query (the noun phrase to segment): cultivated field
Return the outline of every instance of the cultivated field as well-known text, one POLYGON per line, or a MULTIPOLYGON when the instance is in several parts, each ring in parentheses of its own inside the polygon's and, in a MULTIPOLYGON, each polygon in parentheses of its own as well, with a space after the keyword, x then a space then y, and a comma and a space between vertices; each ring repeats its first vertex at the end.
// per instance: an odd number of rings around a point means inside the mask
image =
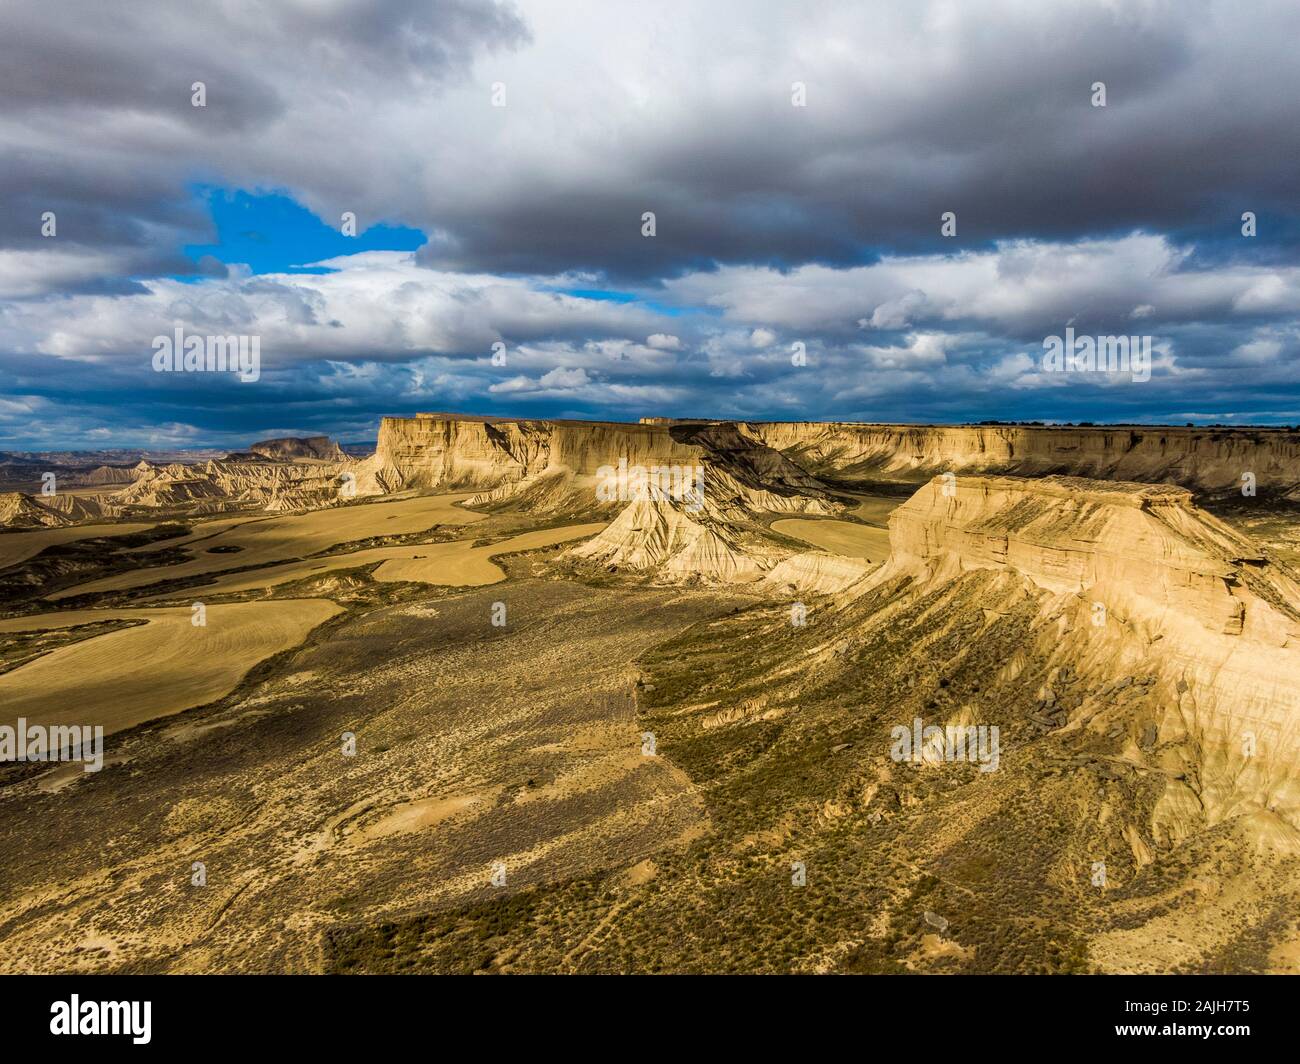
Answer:
POLYGON ((375 537, 409 535, 440 525, 467 525, 484 519, 484 515, 461 509, 454 504, 467 497, 466 493, 410 498, 397 502, 359 504, 255 521, 242 521, 213 536, 203 538, 204 546, 196 558, 182 564, 132 571, 69 588, 50 596, 53 601, 77 595, 142 587, 163 580, 178 579, 236 568, 264 565, 308 556, 341 544, 375 537))
MULTIPOLYGON (((237 594, 274 586, 329 572, 366 566, 381 562, 373 577, 380 582, 411 582, 445 586, 473 586, 494 583, 503 579, 506 574, 490 559, 499 555, 545 547, 595 534, 605 527, 604 523, 591 523, 529 532, 486 546, 474 547, 472 539, 433 544, 417 544, 372 548, 320 558, 304 559, 253 571, 232 574, 185 593, 199 596, 237 594)), ((176 593, 170 592, 148 598, 174 598, 176 593)))
POLYGON ((328 600, 285 600, 274 602, 223 604, 207 607, 205 626, 193 626, 190 608, 107 610, 83 610, 0 621, 0 632, 32 631, 112 620, 142 620, 148 623, 114 631, 57 649, 0 677, 0 696, 5 724, 24 716, 33 725, 67 724, 102 725, 107 734, 212 701, 229 693, 256 663, 301 643, 311 629, 342 610, 328 600))
POLYGON ((886 529, 846 521, 801 519, 782 519, 771 524, 773 531, 796 538, 819 548, 844 556, 862 558, 875 562, 883 562, 889 556, 889 535, 886 529))
POLYGON ((142 531, 151 527, 158 522, 142 523, 112 523, 84 525, 0 534, 0 570, 16 565, 33 557, 48 547, 99 537, 120 536, 142 531))

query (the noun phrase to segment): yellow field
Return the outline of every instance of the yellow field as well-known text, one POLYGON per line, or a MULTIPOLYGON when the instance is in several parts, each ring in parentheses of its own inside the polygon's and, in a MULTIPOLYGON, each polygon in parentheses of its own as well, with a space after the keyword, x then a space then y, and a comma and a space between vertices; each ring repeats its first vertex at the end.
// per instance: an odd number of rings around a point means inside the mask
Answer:
POLYGON ((831 520, 784 519, 772 523, 772 530, 801 540, 819 548, 848 557, 863 558, 873 562, 884 562, 889 556, 889 530, 850 522, 831 520))
POLYGON ((36 530, 24 532, 7 533, 0 535, 0 569, 15 565, 34 556, 47 547, 90 538, 130 534, 150 528, 158 522, 142 523, 108 523, 36 530))
POLYGON ((872 496, 859 496, 858 504, 851 512, 853 516, 870 524, 882 527, 887 527, 889 514, 900 505, 904 500, 894 497, 872 496))
POLYGON ((178 518, 176 523, 187 523, 192 529, 189 534, 128 549, 128 553, 155 551, 175 546, 182 546, 211 537, 233 527, 255 521, 269 520, 268 515, 261 514, 206 519, 196 522, 178 518))
POLYGON ((254 664, 301 643, 311 629, 342 610, 328 600, 288 600, 273 602, 220 604, 207 607, 205 627, 192 626, 190 607, 83 611, 0 620, 0 631, 9 632, 63 627, 111 619, 143 619, 150 623, 105 634, 53 651, 0 677, 1 722, 13 725, 21 715, 31 724, 102 725, 107 734, 216 700, 231 692, 254 664))
POLYGON ((343 543, 384 535, 402 535, 426 530, 436 524, 465 525, 484 519, 484 515, 454 507, 454 502, 468 497, 468 492, 448 495, 417 497, 396 502, 363 504, 253 521, 243 521, 213 535, 195 535, 205 541, 197 557, 185 563, 135 570, 68 588, 49 596, 52 601, 86 593, 128 589, 168 580, 303 557, 343 543), (212 547, 239 546, 240 551, 227 553, 207 553, 212 547))
MULTIPOLYGON (((366 549, 341 555, 296 561, 217 579, 215 583, 187 590, 184 595, 199 598, 206 595, 239 593, 277 585, 315 575, 382 562, 375 574, 375 579, 384 582, 410 581, 442 586, 478 586, 503 580, 506 574, 489 559, 495 556, 543 547, 596 534, 605 527, 604 523, 585 524, 528 532, 488 546, 474 548, 470 540, 445 543, 404 545, 366 549)), ((176 597, 174 593, 150 598, 176 597)))

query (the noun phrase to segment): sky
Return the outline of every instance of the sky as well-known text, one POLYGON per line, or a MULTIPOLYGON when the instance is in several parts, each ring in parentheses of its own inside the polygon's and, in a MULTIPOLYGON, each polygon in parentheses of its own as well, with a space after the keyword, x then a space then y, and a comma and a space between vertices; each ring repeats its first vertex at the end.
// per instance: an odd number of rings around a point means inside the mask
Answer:
POLYGON ((63 1, 5 0, 0 18, 0 449, 236 446, 264 436, 322 432, 348 442, 374 440, 380 416, 429 411, 625 420, 646 416, 927 422, 1006 420, 1300 424, 1300 63, 1300 4, 1203 0, 817 2, 494 0, 63 1), (1050 372, 1044 343, 1070 329, 1080 336, 1130 335, 1151 345, 1150 373, 1050 372), (157 371, 157 343, 180 328, 185 336, 256 338, 259 373, 157 371))

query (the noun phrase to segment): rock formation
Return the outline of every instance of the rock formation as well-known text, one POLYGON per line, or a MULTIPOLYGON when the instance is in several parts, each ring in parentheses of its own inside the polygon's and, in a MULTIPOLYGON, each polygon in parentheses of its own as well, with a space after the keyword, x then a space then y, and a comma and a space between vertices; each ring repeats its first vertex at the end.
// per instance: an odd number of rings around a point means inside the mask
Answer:
POLYGON ((1004 425, 922 426, 802 422, 741 423, 739 431, 779 451, 813 474, 837 479, 918 482, 943 471, 1033 475, 1059 474, 1139 482, 1170 482, 1203 492, 1240 491, 1243 474, 1254 473, 1260 494, 1300 497, 1300 432, 1283 429, 1229 429, 1158 426, 1105 427, 1004 425))
POLYGON ((336 443, 327 436, 297 437, 274 438, 257 442, 248 447, 251 453, 266 458, 291 461, 305 459, 314 459, 326 461, 342 461, 346 456, 336 443))
MULTIPOLYGON (((1268 557, 1255 544, 1194 505, 1187 489, 1067 478, 937 477, 890 516, 890 560, 848 592, 851 597, 894 586, 902 597, 954 598, 972 573, 1004 573, 997 598, 1032 602, 1035 618, 1024 657, 1059 673, 1065 669, 1084 697, 1065 714, 1048 691, 1040 702, 1051 727, 1125 736, 1116 757, 1164 779, 1163 793, 1141 835, 1163 845, 1233 817, 1246 816, 1261 842, 1300 853, 1300 587, 1294 574, 1268 557), (1143 673, 1153 678, 1141 708, 1118 709, 1112 696, 1143 673)), ((983 600, 968 607, 996 614, 1003 606, 985 591, 983 600)))
POLYGON ((412 418, 384 418, 380 432, 373 473, 385 490, 439 486, 493 489, 561 468, 581 477, 620 455, 633 464, 681 463, 704 451, 761 466, 765 482, 825 489, 825 482, 882 481, 917 483, 943 471, 1041 476, 1057 474, 1148 483, 1174 483, 1203 493, 1240 491, 1244 474, 1253 474, 1260 494, 1283 496, 1300 492, 1300 433, 1284 429, 1245 429, 999 425, 922 426, 803 422, 680 422, 646 418, 642 424, 503 419, 450 414, 422 414, 412 418))
POLYGON ((59 527, 73 523, 72 519, 52 508, 43 505, 32 496, 21 492, 0 493, 0 527, 20 529, 29 529, 49 527, 59 527))

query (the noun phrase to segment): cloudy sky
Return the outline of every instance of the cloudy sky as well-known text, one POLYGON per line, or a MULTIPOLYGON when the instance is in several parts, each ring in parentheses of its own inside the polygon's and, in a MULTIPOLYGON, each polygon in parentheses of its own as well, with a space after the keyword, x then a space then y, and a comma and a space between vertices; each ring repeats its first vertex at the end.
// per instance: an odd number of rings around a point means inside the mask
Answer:
POLYGON ((379 416, 424 410, 623 419, 652 415, 893 421, 1038 420, 1300 424, 1300 63, 1300 7, 1293 2, 976 0, 855 2, 486 0, 131 0, 5 0, 0 22, 0 448, 227 445, 287 432, 325 432, 347 441, 373 440, 379 416), (1043 373, 1044 337, 1075 332, 1151 336, 1151 376, 1043 373), (153 371, 154 339, 180 326, 189 334, 258 336, 261 377, 153 371))

